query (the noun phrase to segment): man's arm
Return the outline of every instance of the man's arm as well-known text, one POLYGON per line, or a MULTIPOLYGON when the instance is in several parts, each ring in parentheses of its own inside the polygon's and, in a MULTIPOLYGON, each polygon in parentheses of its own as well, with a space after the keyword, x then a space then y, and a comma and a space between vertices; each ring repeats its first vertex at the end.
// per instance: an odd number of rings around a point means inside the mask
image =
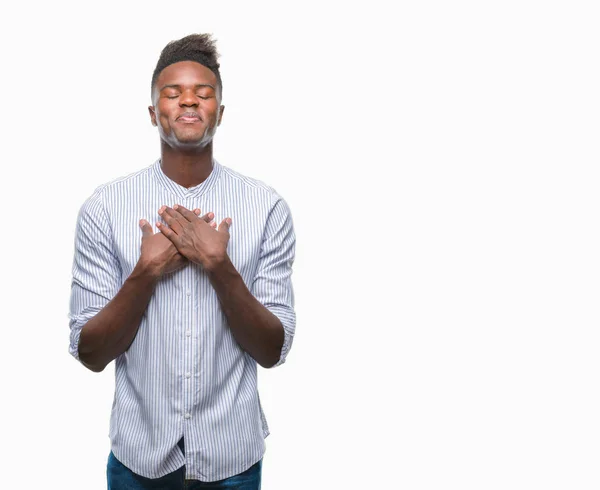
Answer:
POLYGON ((127 350, 136 336, 139 325, 153 293, 160 275, 148 265, 139 262, 114 298, 82 327, 78 349, 79 360, 87 367, 94 372, 101 372, 114 359, 127 350))
POLYGON ((235 339, 261 366, 268 368, 282 364, 290 350, 295 330, 294 296, 291 280, 292 268, 295 252, 295 237, 290 211, 284 200, 275 194, 275 200, 266 223, 257 270, 250 291, 226 254, 231 218, 224 219, 215 231, 201 223, 195 223, 189 210, 181 206, 167 207, 160 212, 168 225, 159 226, 163 234, 173 242, 181 254, 190 260, 203 266, 216 292, 235 339))
MULTIPOLYGON (((183 266, 187 261, 161 233, 154 234, 151 225, 145 220, 140 220, 141 234, 141 253, 137 265, 122 286, 118 289, 118 277, 120 269, 112 249, 112 241, 102 209, 101 201, 95 196, 83 206, 78 221, 71 306, 72 330, 71 353, 91 370, 99 373, 114 359, 126 351, 134 340, 142 318, 160 277, 183 266)), ((198 215, 200 211, 195 209, 194 214, 198 215)), ((208 221, 206 215, 202 218, 208 221)))
POLYGON ((82 328, 79 340, 78 353, 80 361, 92 371, 100 372, 114 359, 126 351, 136 336, 141 320, 155 289, 156 284, 162 275, 182 267, 187 261, 161 233, 154 234, 151 225, 143 219, 140 223, 142 231, 141 255, 133 271, 113 299, 85 324, 82 328))
POLYGON ((216 292, 234 337, 241 347, 251 355, 262 367, 269 368, 275 365, 280 358, 284 340, 284 331, 281 321, 255 298, 249 291, 240 275, 227 256, 223 261, 214 265, 207 271, 210 281, 216 292))

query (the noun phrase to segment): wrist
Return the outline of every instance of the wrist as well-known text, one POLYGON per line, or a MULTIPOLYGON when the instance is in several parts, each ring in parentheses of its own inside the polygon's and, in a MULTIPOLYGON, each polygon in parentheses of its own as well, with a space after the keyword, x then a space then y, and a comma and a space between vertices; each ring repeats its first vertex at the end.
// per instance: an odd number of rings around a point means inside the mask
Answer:
POLYGON ((137 263, 130 277, 134 277, 145 278, 151 280, 158 280, 162 276, 163 272, 163 267, 151 262, 143 260, 144 259, 140 258, 137 263))
POLYGON ((222 272, 227 270, 232 263, 226 253, 223 257, 214 258, 204 264, 204 269, 208 272, 213 274, 222 272))

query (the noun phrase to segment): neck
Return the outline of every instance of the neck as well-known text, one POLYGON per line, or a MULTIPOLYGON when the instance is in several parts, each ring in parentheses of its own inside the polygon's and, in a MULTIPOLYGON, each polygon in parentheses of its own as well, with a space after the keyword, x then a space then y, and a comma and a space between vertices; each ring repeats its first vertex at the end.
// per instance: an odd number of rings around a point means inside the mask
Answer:
POLYGON ((212 170, 212 141, 202 148, 186 150, 174 149, 161 140, 161 167, 163 172, 166 176, 180 185, 187 188, 193 187, 198 185, 208 178, 212 170))

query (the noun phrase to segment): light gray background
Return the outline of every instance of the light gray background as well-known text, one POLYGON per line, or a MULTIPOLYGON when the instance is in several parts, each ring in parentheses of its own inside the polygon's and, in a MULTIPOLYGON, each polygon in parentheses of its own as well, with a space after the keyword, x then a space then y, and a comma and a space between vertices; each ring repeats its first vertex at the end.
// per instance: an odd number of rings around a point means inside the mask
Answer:
POLYGON ((151 164, 159 155, 158 136, 147 115, 150 77, 163 45, 192 32, 213 32, 220 47, 226 111, 214 145, 219 162, 274 186, 291 205, 298 239, 294 276, 298 321, 294 346, 284 367, 260 372, 259 388, 271 429, 264 461, 264 490, 349 489, 597 489, 600 430, 598 302, 600 281, 599 244, 599 19, 595 2, 496 2, 190 2, 31 2, 5 7, 0 17, 2 118, 2 340, 1 344, 3 488, 23 488, 23 481, 77 490, 105 489, 109 413, 113 394, 113 366, 99 375, 87 371, 69 356, 67 316, 75 220, 80 206, 98 185, 151 164))

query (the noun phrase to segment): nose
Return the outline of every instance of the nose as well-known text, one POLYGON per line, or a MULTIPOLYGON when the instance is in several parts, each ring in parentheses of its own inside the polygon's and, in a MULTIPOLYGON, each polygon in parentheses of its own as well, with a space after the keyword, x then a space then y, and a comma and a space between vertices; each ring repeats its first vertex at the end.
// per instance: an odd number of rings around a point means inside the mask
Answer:
POLYGON ((182 106, 191 107, 198 106, 199 102, 198 98, 193 90, 184 90, 179 99, 180 105, 182 106))

